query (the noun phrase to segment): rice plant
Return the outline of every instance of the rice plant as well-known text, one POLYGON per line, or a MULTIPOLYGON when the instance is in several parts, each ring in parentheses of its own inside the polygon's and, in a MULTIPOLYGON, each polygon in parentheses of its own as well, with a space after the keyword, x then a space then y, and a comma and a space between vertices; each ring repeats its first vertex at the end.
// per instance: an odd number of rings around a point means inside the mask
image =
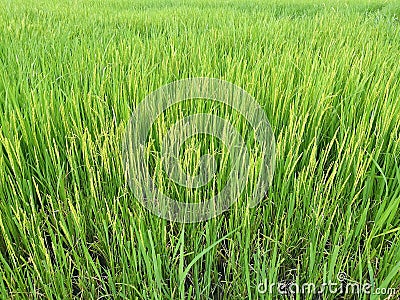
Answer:
POLYGON ((283 1, 211 0, 180 1, 76 0, 67 2, 0 0, 0 294, 3 299, 315 299, 397 299, 400 294, 400 7, 396 1, 332 1, 287 0, 283 1), (188 224, 162 219, 144 207, 130 187, 124 163, 124 139, 131 117, 147 95, 165 85, 182 79, 199 77, 216 78, 232 83, 246 91, 263 108, 275 137, 276 155, 273 181, 260 202, 251 208, 249 197, 261 164, 257 143, 246 119, 237 111, 222 103, 201 99, 184 101, 164 111, 151 126, 144 159, 149 166, 151 178, 163 192, 180 202, 199 202, 219 192, 227 182, 235 160, 228 147, 217 138, 206 134, 194 134, 181 145, 178 160, 186 173, 196 177, 202 169, 201 157, 208 154, 214 157, 216 175, 199 188, 186 188, 170 179, 162 156, 164 135, 179 121, 194 114, 210 113, 226 120, 240 133, 249 152, 249 184, 237 200, 223 213, 210 219, 188 224), (297 290, 295 285, 314 284, 318 287, 330 282, 336 284, 337 291, 322 290, 319 294, 297 290), (355 293, 342 289, 353 283, 372 285, 369 290, 355 293))

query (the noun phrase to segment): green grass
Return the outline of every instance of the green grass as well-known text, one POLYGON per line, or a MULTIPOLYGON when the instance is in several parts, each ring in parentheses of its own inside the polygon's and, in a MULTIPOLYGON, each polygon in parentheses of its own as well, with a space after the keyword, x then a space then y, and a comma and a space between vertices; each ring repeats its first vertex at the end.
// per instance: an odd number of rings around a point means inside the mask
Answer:
MULTIPOLYGON (((394 1, 325 2, 299 1, 268 3, 260 1, 223 1, 197 0, 191 3, 180 1, 71 1, 67 3, 46 1, 0 1, 0 294, 2 299, 67 299, 75 297, 85 299, 108 298, 121 299, 276 299, 278 294, 259 294, 256 287, 263 282, 297 281, 319 284, 336 280, 337 273, 345 272, 352 280, 371 283, 374 287, 395 288, 399 298, 400 270, 400 6, 394 1), (143 208, 130 191, 124 173, 121 144, 132 111, 147 94, 163 85, 179 79, 199 76, 220 78, 240 86, 253 96, 265 110, 275 134, 277 159, 274 180, 266 198, 253 208, 248 208, 246 193, 227 212, 208 221, 185 225, 160 219, 143 208)), ((246 133, 246 123, 231 111, 215 104, 196 105, 189 101, 173 108, 155 124, 149 140, 150 163, 161 186, 183 201, 190 201, 204 194, 215 193, 227 177, 225 172, 217 176, 217 187, 210 185, 198 192, 175 187, 161 172, 158 145, 169 126, 186 114, 217 111, 246 133)), ((218 159, 225 162, 226 149, 211 138, 200 136, 189 141, 185 156, 189 170, 200 154, 207 151, 220 155, 218 159)), ((346 295, 346 299, 370 299, 366 294, 360 296, 346 295)), ((322 299, 338 299, 326 291, 322 299)), ((297 299, 316 299, 309 295, 297 295, 297 299)), ((390 295, 373 295, 371 299, 384 299, 390 295)))

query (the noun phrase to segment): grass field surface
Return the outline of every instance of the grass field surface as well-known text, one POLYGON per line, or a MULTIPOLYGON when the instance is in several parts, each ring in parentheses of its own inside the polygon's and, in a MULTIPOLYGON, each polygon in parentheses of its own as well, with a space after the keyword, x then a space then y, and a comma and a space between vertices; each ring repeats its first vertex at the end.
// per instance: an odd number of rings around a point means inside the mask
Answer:
MULTIPOLYGON (((292 1, 278 2, 234 0, 158 1, 12 1, 0 0, 0 295, 2 299, 364 299, 400 299, 400 6, 397 1, 292 1), (195 77, 219 78, 239 86, 252 95, 267 115, 276 139, 276 166, 273 181, 264 198, 254 207, 249 207, 246 192, 224 213, 209 220, 191 224, 183 224, 159 218, 143 207, 130 190, 124 169, 122 143, 132 112, 148 94, 166 84, 182 79, 195 77), (322 285, 330 281, 342 287, 349 283, 370 284, 373 294, 323 290, 320 294, 289 290, 289 283, 322 285)), ((193 100, 177 104, 158 118, 151 130, 146 158, 158 187, 180 201, 196 201, 216 193, 227 180, 230 158, 227 148, 214 136, 196 135, 185 142, 181 160, 185 170, 196 174, 201 154, 213 154, 219 166, 213 181, 199 190, 185 189, 167 179, 159 153, 163 134, 179 119, 195 113, 213 113, 231 122, 243 135, 254 159, 252 169, 257 167, 256 140, 248 138, 247 123, 238 113, 220 103, 193 100)))

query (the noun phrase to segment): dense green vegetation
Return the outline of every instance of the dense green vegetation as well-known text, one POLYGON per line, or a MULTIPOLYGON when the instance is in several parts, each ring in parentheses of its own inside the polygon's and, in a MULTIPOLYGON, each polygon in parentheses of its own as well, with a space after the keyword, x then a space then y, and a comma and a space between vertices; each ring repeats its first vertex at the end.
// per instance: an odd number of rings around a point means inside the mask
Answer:
MULTIPOLYGON (((400 6, 394 1, 305 2, 221 1, 73 1, 65 2, 0 0, 0 296, 5 299, 133 298, 141 299, 277 299, 277 292, 262 294, 257 291, 259 283, 288 281, 316 283, 337 282, 337 274, 344 271, 351 280, 372 283, 374 288, 398 288, 400 283, 400 6), (258 101, 267 114, 276 138, 276 169, 273 183, 265 199, 253 208, 248 208, 246 193, 225 213, 208 221, 185 225, 160 219, 142 207, 130 191, 124 175, 121 144, 132 110, 149 92, 178 79, 201 76, 220 78, 242 87, 258 101)), ((186 102, 167 112, 152 132, 150 140, 156 141, 181 113, 212 112, 216 104, 196 105, 186 102)), ((198 152, 209 150, 222 156, 227 150, 209 137, 199 136, 188 141, 185 157, 196 159, 198 152)), ((243 127, 246 123, 232 111, 219 107, 220 115, 243 127)), ((177 188, 174 195, 187 202, 191 193, 177 188)), ((168 189, 172 183, 155 172, 160 184, 168 189)), ((159 157, 155 154, 149 160, 156 171, 159 157)), ((339 296, 325 291, 323 299, 335 299, 339 296)), ((149 153, 157 152, 157 142, 152 142, 149 153)), ((316 299, 311 295, 297 295, 298 299, 316 299)), ((375 295, 372 300, 390 296, 375 295)), ((224 171, 217 179, 224 182, 224 171)), ((360 299, 370 299, 365 293, 360 299)))

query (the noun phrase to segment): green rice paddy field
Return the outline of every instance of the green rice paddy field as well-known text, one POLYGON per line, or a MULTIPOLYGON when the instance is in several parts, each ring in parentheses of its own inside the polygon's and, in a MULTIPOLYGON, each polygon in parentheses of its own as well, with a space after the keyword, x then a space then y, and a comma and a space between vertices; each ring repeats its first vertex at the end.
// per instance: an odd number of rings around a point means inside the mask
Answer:
MULTIPOLYGON (((396 1, 223 1, 200 0, 102 1, 0 0, 0 299, 384 299, 400 299, 400 4, 396 1), (219 78, 238 85, 252 95, 265 111, 275 135, 276 145, 276 166, 273 181, 264 198, 254 207, 249 206, 246 191, 226 212, 207 221, 185 224, 159 218, 144 208, 129 188, 124 171, 122 142, 132 111, 150 92, 176 80, 193 77, 219 78), (325 289, 318 293, 305 292, 293 286, 310 283, 320 287, 329 282, 337 284, 338 291, 325 289), (370 284, 369 290, 357 293, 344 290, 349 283, 370 284)), ((198 135, 190 139, 183 150, 181 161, 188 171, 195 172, 200 153, 214 154, 221 165, 211 184, 198 191, 177 187, 162 171, 158 144, 171 124, 192 113, 215 113, 231 122, 246 136, 246 120, 220 103, 186 101, 173 107, 156 121, 148 138, 148 162, 159 187, 180 201, 189 202, 217 193, 230 174, 222 170, 229 165, 227 149, 213 137, 198 135)), ((257 141, 248 140, 247 147, 254 150, 257 141)))

